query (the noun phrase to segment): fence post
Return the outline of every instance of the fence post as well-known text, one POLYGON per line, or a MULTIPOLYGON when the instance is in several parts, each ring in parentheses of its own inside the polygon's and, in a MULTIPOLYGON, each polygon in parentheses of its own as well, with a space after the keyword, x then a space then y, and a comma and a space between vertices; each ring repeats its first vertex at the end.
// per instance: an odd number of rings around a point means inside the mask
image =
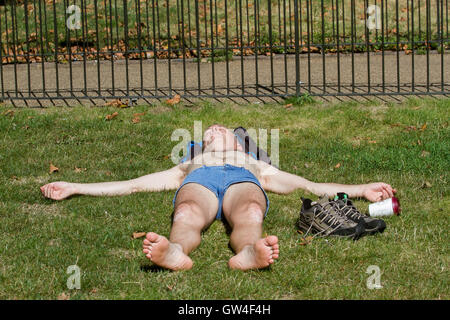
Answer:
POLYGON ((295 51, 295 75, 296 96, 300 96, 300 69, 299 48, 299 27, 298 6, 298 0, 294 0, 294 33, 295 45, 294 43, 295 51))

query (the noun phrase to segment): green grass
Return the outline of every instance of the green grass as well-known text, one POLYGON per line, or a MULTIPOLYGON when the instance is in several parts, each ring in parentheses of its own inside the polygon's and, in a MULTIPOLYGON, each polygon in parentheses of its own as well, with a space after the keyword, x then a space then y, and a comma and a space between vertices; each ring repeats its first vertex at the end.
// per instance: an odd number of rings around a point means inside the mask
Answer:
MULTIPOLYGON (((329 104, 292 101, 292 106, 276 105, 243 105, 203 103, 193 106, 179 104, 172 107, 160 105, 118 109, 110 107, 87 107, 35 109, 13 109, 0 105, 0 299, 55 299, 63 294, 73 299, 372 299, 449 299, 449 199, 450 134, 448 126, 450 99, 413 99, 400 104, 385 104, 378 102, 329 104), (300 190, 286 196, 269 193, 271 207, 264 225, 264 232, 277 235, 280 240, 280 257, 269 270, 244 272, 228 270, 227 261, 232 255, 223 223, 215 222, 203 235, 202 245, 191 254, 195 268, 186 272, 169 272, 154 268, 141 252, 141 239, 131 239, 132 232, 151 230, 165 235, 169 234, 173 192, 142 193, 121 197, 96 197, 78 196, 59 202, 43 199, 38 186, 53 181, 95 182, 129 179, 173 166, 167 156, 178 142, 169 140, 175 128, 187 128, 192 134, 194 120, 203 121, 203 128, 217 121, 231 127, 280 129, 280 169, 320 182, 357 183, 385 181, 397 188, 403 211, 401 216, 386 217, 387 229, 383 234, 363 238, 356 242, 336 239, 316 239, 304 247, 294 225, 301 204, 300 197, 312 195, 300 190), (367 269, 370 265, 380 266, 382 290, 370 290, 366 287, 367 269), (81 268, 81 290, 68 290, 66 268, 75 264, 81 268), (139 123, 132 124, 133 113, 146 112, 139 123), (104 116, 118 110, 119 116, 106 122, 104 116), (50 162, 59 168, 59 172, 49 173, 50 162), (74 167, 86 169, 78 173, 74 167)), ((368 202, 359 199, 355 204, 363 211, 367 210, 368 202)))

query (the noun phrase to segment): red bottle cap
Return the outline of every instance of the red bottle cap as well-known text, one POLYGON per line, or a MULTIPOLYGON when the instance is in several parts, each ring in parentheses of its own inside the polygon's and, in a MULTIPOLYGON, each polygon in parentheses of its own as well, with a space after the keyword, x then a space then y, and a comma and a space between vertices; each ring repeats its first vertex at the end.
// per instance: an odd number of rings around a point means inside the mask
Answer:
POLYGON ((401 211, 399 200, 395 197, 392 198, 392 202, 393 210, 395 215, 399 215, 401 211))

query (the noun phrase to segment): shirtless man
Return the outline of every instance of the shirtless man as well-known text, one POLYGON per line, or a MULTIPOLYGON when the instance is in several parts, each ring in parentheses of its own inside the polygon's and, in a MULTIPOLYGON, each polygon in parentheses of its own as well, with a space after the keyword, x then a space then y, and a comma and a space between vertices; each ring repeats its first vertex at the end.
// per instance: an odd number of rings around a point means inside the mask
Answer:
POLYGON ((193 263, 188 255, 200 244, 202 231, 215 220, 224 217, 231 227, 230 244, 236 254, 227 262, 230 268, 243 270, 265 268, 272 264, 279 256, 278 238, 273 235, 262 237, 262 224, 269 207, 269 201, 264 190, 282 194, 288 194, 300 188, 317 195, 333 196, 340 192, 345 192, 350 197, 364 197, 370 201, 379 201, 393 196, 396 190, 386 183, 376 183, 360 185, 345 185, 330 183, 315 183, 296 175, 282 171, 262 161, 255 160, 245 153, 232 131, 220 125, 212 125, 204 132, 203 143, 204 152, 191 160, 177 165, 169 169, 126 181, 82 184, 63 182, 54 182, 40 187, 44 197, 56 200, 60 200, 75 194, 98 196, 108 196, 125 195, 137 192, 155 192, 165 190, 177 190, 173 199, 174 209, 173 222, 169 238, 152 232, 147 233, 143 246, 143 251, 147 258, 157 265, 172 270, 186 270, 192 268, 193 263))

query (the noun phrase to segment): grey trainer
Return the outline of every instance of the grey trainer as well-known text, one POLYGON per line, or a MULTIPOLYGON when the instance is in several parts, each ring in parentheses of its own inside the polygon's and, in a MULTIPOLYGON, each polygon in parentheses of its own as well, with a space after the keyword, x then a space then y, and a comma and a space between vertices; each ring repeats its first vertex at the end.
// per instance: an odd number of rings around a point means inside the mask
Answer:
POLYGON ((316 203, 311 200, 302 198, 303 204, 300 212, 300 216, 297 222, 297 227, 306 234, 311 233, 315 235, 328 236, 335 236, 349 238, 356 240, 364 234, 365 230, 363 222, 355 222, 340 214, 334 201, 330 201, 327 197, 321 197, 316 203))

